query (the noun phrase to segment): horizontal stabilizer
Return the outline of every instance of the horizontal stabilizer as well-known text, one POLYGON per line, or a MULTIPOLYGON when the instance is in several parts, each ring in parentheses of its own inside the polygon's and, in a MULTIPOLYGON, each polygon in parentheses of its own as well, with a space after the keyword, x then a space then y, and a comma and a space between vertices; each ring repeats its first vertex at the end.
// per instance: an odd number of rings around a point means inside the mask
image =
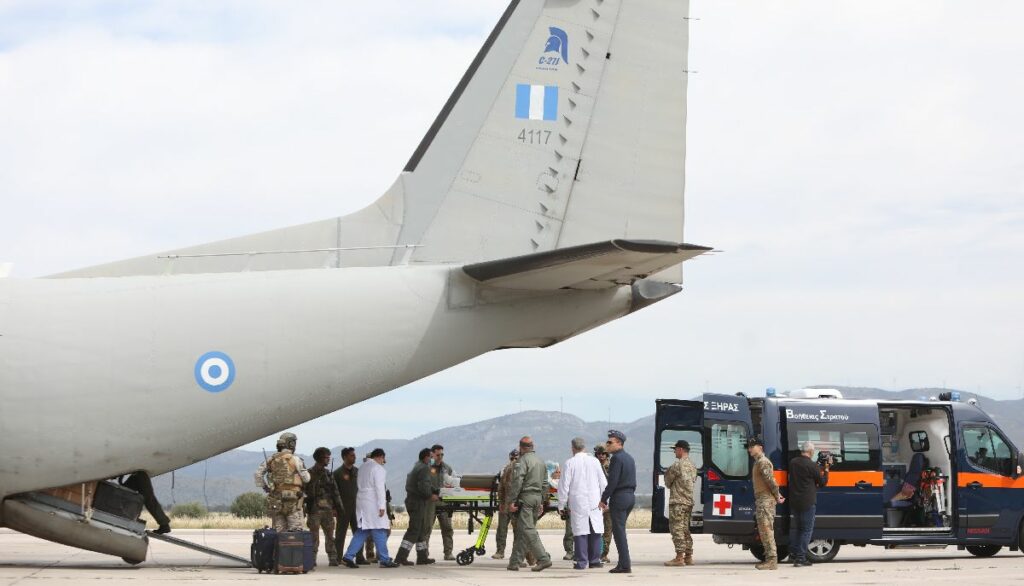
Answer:
POLYGON ((709 247, 652 240, 630 240, 619 239, 467 265, 463 267, 464 272, 472 278, 489 286, 521 290, 600 289, 627 285, 711 250, 709 247))

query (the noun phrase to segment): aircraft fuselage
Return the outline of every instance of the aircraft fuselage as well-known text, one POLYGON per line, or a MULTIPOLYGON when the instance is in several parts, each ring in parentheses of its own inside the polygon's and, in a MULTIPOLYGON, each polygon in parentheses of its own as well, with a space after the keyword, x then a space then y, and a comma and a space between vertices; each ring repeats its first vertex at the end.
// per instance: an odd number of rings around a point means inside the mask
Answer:
POLYGON ((633 294, 629 286, 593 291, 514 292, 489 289, 468 278, 458 267, 434 265, 111 278, 0 280, 0 432, 5 448, 0 456, 0 496, 114 476, 136 470, 160 474, 206 458, 409 383, 493 349, 504 347, 545 346, 630 312, 633 294))

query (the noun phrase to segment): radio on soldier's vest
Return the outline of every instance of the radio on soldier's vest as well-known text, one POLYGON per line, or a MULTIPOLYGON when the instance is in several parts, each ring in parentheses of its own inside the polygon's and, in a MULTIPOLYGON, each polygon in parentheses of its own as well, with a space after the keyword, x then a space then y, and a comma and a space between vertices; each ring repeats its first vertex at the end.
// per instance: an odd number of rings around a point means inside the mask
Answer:
MULTIPOLYGON (((739 544, 759 556, 764 554, 756 537, 752 463, 745 446, 749 438, 760 436, 783 496, 788 496, 788 465, 807 441, 816 447, 811 460, 830 467, 828 484, 817 491, 813 546, 807 557, 812 563, 833 560, 842 545, 919 546, 958 546, 977 556, 991 556, 1003 547, 1024 547, 1024 455, 975 400, 961 403, 959 393, 951 392, 919 400, 846 400, 836 389, 804 389, 784 395, 771 391, 764 397, 706 394, 699 400, 662 400, 656 401, 654 483, 652 532, 668 532, 668 495, 661 477, 675 459, 672 446, 682 439, 691 445, 690 459, 698 469, 691 532, 713 534, 715 543, 739 544)), ((776 508, 774 524, 780 562, 787 555, 790 504, 789 500, 776 508)))

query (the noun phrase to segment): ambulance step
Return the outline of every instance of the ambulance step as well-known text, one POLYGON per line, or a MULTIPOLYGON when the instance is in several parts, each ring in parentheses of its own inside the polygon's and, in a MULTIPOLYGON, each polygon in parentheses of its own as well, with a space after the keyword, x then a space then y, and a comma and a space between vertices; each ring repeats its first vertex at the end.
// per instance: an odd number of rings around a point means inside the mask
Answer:
POLYGON ((884 549, 933 549, 940 550, 949 547, 947 544, 893 544, 891 545, 886 545, 884 549))
POLYGON ((219 557, 236 562, 246 567, 251 567, 251 560, 215 549, 171 536, 166 534, 158 534, 151 531, 147 531, 148 538, 155 539, 203 553, 209 555, 219 557))
POLYGON ((899 534, 944 534, 949 533, 953 530, 948 527, 907 527, 905 528, 884 528, 882 532, 886 535, 899 534))

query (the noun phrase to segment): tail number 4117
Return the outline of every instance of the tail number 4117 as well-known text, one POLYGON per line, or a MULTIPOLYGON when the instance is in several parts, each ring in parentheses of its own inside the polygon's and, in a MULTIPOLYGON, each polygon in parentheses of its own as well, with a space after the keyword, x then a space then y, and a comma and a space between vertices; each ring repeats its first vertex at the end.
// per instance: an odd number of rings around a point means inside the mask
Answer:
POLYGON ((530 130, 522 129, 518 136, 519 141, 525 144, 531 144, 544 145, 548 144, 552 133, 550 130, 530 130))

